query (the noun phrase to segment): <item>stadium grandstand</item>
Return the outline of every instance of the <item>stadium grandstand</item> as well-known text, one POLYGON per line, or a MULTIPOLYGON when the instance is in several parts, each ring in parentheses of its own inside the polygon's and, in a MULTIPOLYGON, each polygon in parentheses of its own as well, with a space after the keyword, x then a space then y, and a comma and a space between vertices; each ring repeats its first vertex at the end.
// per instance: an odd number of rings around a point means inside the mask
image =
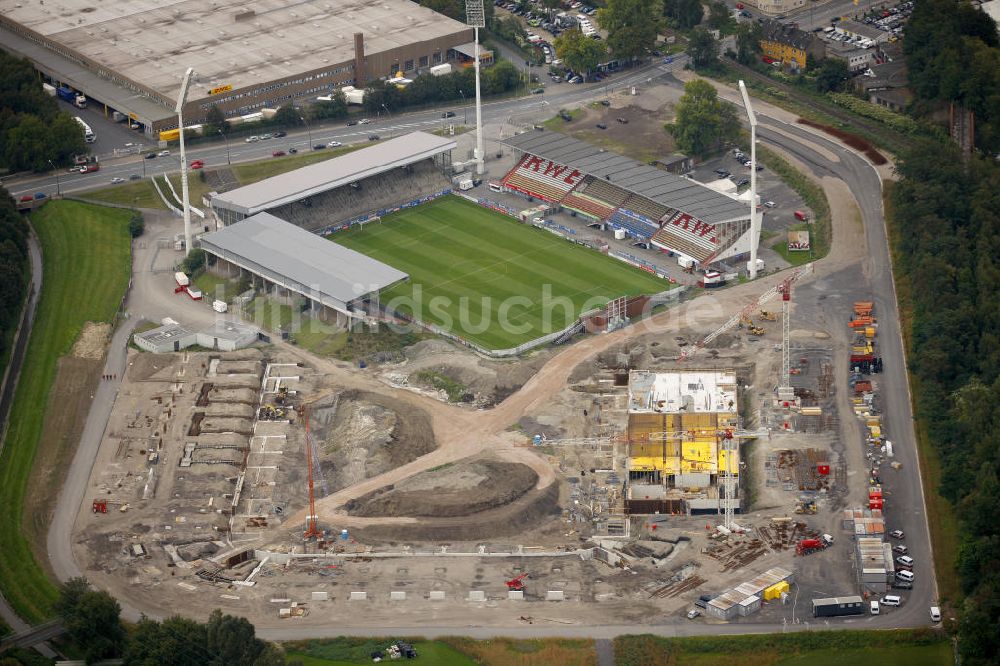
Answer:
POLYGON ((215 271, 230 276, 246 271, 263 282, 264 291, 278 298, 287 298, 295 294, 306 298, 311 310, 342 325, 366 317, 366 302, 377 299, 378 292, 409 278, 407 274, 383 263, 320 237, 263 211, 220 230, 200 236, 200 247, 216 258, 215 271))
POLYGON ((414 132, 226 192, 211 194, 211 207, 221 225, 229 225, 262 212, 269 212, 310 231, 317 231, 370 212, 409 202, 429 194, 450 188, 451 184, 443 172, 451 165, 451 152, 458 144, 452 139, 421 132, 414 132))
MULTIPOLYGON (((411 78, 441 64, 466 65, 471 63, 473 28, 408 0, 336 0, 269 0, 253 4, 238 0, 213 0, 207 4, 188 0, 136 0, 96 3, 91 0, 55 0, 51 3, 0 0, 0 46, 7 51, 29 59, 50 83, 72 87, 103 107, 104 112, 118 111, 151 134, 177 127, 174 110, 185 70, 191 66, 196 72, 183 112, 188 123, 203 123, 209 108, 216 105, 227 117, 245 116, 295 100, 327 94, 335 88, 351 85, 362 88, 373 79, 395 76, 398 71, 411 78)), ((488 63, 493 55, 484 49, 480 57, 488 63)))
POLYGON ((502 140, 521 157, 500 182, 503 188, 534 199, 540 199, 624 232, 629 237, 695 260, 702 266, 750 252, 751 239, 749 203, 696 182, 599 148, 560 133, 541 131, 530 131, 502 140))

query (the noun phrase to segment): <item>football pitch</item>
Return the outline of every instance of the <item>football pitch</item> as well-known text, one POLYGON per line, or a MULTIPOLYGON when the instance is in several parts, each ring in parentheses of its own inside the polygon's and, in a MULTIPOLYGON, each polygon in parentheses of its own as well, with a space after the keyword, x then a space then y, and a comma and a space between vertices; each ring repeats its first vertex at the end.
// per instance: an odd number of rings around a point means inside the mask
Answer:
POLYGON ((662 293, 671 284, 622 262, 452 195, 384 217, 381 221, 333 234, 328 238, 410 274, 410 280, 382 292, 381 303, 490 349, 508 349, 570 325, 580 313, 603 305, 616 296, 662 293))

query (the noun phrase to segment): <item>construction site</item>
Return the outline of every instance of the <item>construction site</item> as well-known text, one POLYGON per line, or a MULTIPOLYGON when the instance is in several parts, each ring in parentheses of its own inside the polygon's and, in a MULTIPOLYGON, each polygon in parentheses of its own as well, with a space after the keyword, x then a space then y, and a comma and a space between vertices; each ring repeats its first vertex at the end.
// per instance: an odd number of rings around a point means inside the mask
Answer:
POLYGON ((515 362, 488 360, 444 341, 422 340, 388 363, 361 368, 317 357, 282 342, 232 352, 129 353, 128 369, 78 519, 74 549, 90 580, 155 612, 206 615, 215 607, 250 617, 259 627, 290 622, 391 626, 561 624, 647 624, 668 621, 739 622, 800 622, 809 617, 809 596, 793 594, 797 585, 842 594, 885 591, 893 579, 892 553, 886 549, 880 474, 888 458, 879 425, 874 315, 856 307, 849 327, 810 328, 810 306, 792 302, 793 284, 810 273, 807 266, 737 310, 721 328, 621 329, 595 352, 582 342, 515 362), (419 380, 428 369, 472 388, 477 400, 456 403, 419 380))

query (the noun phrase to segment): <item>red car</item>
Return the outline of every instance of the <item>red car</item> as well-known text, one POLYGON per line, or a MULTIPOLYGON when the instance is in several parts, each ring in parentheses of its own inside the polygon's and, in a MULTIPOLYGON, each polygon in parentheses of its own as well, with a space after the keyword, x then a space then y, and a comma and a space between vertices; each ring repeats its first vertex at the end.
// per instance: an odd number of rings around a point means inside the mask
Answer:
POLYGON ((279 157, 284 156, 286 155, 285 151, 279 150, 272 152, 272 157, 279 157))
POLYGON ((190 168, 193 169, 200 169, 204 167, 204 162, 201 160, 195 160, 190 163, 190 168))
POLYGON ((23 203, 29 202, 33 201, 33 197, 30 195, 24 195, 19 198, 19 201, 23 203))
POLYGON ((735 8, 741 10, 745 8, 745 7, 743 3, 741 1, 740 3, 736 3, 735 8))
POLYGON ((100 166, 97 164, 91 164, 80 167, 80 173, 87 173, 96 172, 100 170, 100 166))

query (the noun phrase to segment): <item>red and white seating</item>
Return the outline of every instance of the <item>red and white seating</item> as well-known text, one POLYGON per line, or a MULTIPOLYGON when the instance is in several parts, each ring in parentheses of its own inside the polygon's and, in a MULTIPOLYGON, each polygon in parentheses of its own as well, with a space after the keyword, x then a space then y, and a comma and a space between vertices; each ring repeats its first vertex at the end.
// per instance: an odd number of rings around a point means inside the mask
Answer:
POLYGON ((720 249, 720 240, 716 225, 709 224, 696 219, 686 213, 678 212, 669 218, 652 238, 652 243, 662 248, 682 253, 703 263, 720 249))
POLYGON ((503 182, 506 187, 530 196, 552 202, 559 202, 575 186, 583 179, 584 175, 578 170, 530 155, 526 154, 510 172, 504 177, 503 182))

